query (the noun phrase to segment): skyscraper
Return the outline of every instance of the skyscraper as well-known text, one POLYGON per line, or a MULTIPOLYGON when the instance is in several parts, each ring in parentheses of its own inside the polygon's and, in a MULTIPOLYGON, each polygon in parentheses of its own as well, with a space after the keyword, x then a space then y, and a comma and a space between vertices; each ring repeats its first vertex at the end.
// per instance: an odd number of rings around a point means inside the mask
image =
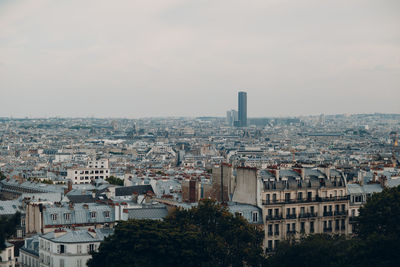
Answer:
POLYGON ((246 127, 247 125, 247 93, 245 92, 239 92, 238 95, 238 122, 239 120, 238 126, 241 127, 246 127))

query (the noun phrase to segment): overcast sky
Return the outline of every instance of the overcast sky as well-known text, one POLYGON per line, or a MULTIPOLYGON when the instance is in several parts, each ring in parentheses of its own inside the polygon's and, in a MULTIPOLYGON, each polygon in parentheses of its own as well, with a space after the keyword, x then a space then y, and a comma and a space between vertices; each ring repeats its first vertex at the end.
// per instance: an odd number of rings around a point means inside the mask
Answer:
POLYGON ((227 0, 56 0, 0 0, 0 116, 29 117, 69 116, 122 117, 132 118, 154 116, 224 116, 227 109, 237 108, 237 91, 248 91, 248 113, 249 117, 290 116, 313 114, 362 113, 400 113, 400 0, 247 0, 243 1, 227 0))

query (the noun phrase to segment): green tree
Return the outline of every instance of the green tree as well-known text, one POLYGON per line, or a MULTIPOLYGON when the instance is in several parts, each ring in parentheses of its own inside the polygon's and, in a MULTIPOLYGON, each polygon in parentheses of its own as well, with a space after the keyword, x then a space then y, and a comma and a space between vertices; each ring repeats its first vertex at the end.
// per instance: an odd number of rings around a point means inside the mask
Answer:
POLYGON ((0 171, 0 180, 2 180, 6 179, 6 177, 3 172, 0 171))
POLYGON ((104 179, 109 183, 115 185, 122 186, 124 185, 124 181, 121 179, 117 178, 113 176, 109 176, 111 177, 104 179))
POLYGON ((5 241, 13 235, 15 234, 17 226, 20 225, 21 219, 21 214, 18 212, 12 216, 1 216, 0 219, 0 251, 4 250, 5 248, 5 241))
POLYGON ((132 220, 125 222, 120 222, 115 229, 114 234, 107 238, 101 245, 98 252, 93 253, 92 259, 88 261, 88 266, 245 266, 260 266, 264 258, 262 252, 261 246, 263 238, 263 232, 250 225, 240 216, 231 215, 225 208, 212 201, 207 200, 199 203, 198 207, 189 210, 177 209, 163 221, 145 220, 132 220))
POLYGON ((400 266, 400 251, 399 247, 400 237, 400 186, 393 188, 385 188, 380 194, 374 194, 360 210, 360 214, 357 220, 355 231, 357 236, 358 241, 353 251, 353 254, 355 259, 354 264, 361 266, 400 266))
POLYGON ((352 246, 352 242, 339 235, 313 234, 302 238, 298 240, 285 241, 280 243, 275 254, 268 258, 268 265, 273 267, 276 266, 284 267, 288 266, 310 267, 328 266, 349 266, 349 252, 352 246))

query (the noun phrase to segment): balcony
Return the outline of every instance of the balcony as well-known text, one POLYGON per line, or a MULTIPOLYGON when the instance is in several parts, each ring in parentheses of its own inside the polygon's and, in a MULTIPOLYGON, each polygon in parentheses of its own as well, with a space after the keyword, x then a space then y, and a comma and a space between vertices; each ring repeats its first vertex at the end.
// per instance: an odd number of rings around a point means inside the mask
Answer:
POLYGON ((294 230, 290 230, 292 231, 287 231, 286 234, 289 235, 295 235, 296 233, 296 231, 294 230))
POLYGON ((347 210, 343 211, 335 211, 334 215, 335 213, 335 216, 346 216, 347 214, 347 210))
POLYGON ((333 212, 331 211, 324 211, 323 214, 323 216, 333 216, 333 212))
POLYGON ((286 219, 296 219, 297 215, 296 217, 296 214, 287 214, 286 217, 286 219))
POLYGON ((323 230, 325 233, 328 232, 332 232, 332 227, 326 227, 328 228, 324 228, 323 230))
POLYGON ((282 215, 278 215, 270 216, 272 215, 267 215, 266 218, 267 222, 269 220, 281 220, 282 219, 282 215))
POLYGON ((317 213, 301 213, 300 215, 299 213, 299 218, 308 218, 317 217, 317 213))
POLYGON ((304 203, 317 202, 325 202, 344 201, 349 200, 349 196, 333 197, 326 197, 324 198, 320 197, 316 196, 318 197, 307 198, 297 199, 287 199, 280 201, 276 200, 274 201, 262 200, 262 204, 265 205, 284 204, 304 203))
POLYGON ((357 217, 355 216, 350 216, 349 219, 349 223, 351 223, 352 224, 357 222, 357 217))

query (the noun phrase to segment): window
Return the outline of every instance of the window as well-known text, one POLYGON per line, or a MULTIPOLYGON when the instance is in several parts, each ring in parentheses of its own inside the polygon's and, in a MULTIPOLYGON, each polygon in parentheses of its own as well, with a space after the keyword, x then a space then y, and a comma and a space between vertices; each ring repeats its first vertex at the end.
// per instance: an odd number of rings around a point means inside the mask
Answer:
POLYGON ((65 267, 65 259, 60 259, 60 265, 59 263, 60 267, 65 267))
POLYGON ((279 224, 275 224, 275 235, 279 235, 279 224))
POLYGON ((51 219, 54 221, 58 220, 57 219, 57 214, 51 214, 51 219))
POLYGON ((71 216, 71 214, 69 213, 65 213, 64 215, 64 219, 67 221, 69 221, 71 216))
POLYGON ((268 249, 270 250, 274 249, 272 247, 272 240, 268 240, 268 249))
POLYGON ((66 253, 65 252, 65 246, 63 245, 58 245, 57 248, 57 253, 62 254, 66 253))
POLYGON ((296 208, 292 208, 292 214, 295 215, 296 215, 296 208))
POLYGON ((275 209, 275 216, 278 217, 279 215, 279 209, 275 209))
POLYGON ((272 230, 272 224, 268 225, 268 235, 270 235, 271 236, 273 231, 272 230))
POLYGON ((311 206, 310 208, 310 212, 313 216, 314 212, 314 206, 311 206))
POLYGON ((344 212, 346 208, 345 209, 345 204, 342 204, 342 211, 344 212))
POLYGON ((78 244, 77 247, 77 254, 81 254, 82 252, 82 245, 78 244))
POLYGON ((88 247, 88 252, 93 252, 95 249, 95 244, 89 244, 88 247))
POLYGON ((312 220, 310 223, 310 233, 314 233, 314 223, 312 220))
POLYGON ((270 202, 270 194, 266 194, 266 203, 269 204, 270 202))
POLYGON ((298 192, 298 200, 302 200, 303 197, 302 192, 298 192))
POLYGON ((92 218, 96 218, 96 212, 90 212, 90 217, 92 218))
POLYGON ((335 205, 335 212, 338 212, 339 210, 339 205, 335 205))
POLYGON ((275 250, 279 245, 279 240, 275 240, 275 250))
POLYGON ((272 209, 268 209, 268 216, 272 217, 272 209))
MULTIPOLYGON (((104 211, 104 216, 105 218, 109 218, 110 216, 110 212, 108 211, 104 211)), ((239 212, 239 215, 243 216, 242 212, 239 212)), ((254 213, 253 216, 254 218, 254 213)))
POLYGON ((296 223, 292 223, 292 231, 295 232, 296 230, 296 223))
POLYGON ((335 220, 335 230, 339 230, 339 220, 335 220))
POLYGON ((288 224, 286 225, 287 233, 291 232, 290 231, 290 224, 288 224))
POLYGON ((290 201, 290 193, 285 193, 285 200, 286 202, 290 201))
POLYGON ((254 222, 258 222, 258 212, 253 212, 252 215, 252 221, 254 222))
POLYGON ((307 195, 308 200, 311 200, 312 198, 312 192, 308 192, 307 195))
POLYGON ((77 259, 77 267, 82 267, 82 259, 77 259))
POLYGON ((286 211, 286 215, 289 216, 290 214, 290 208, 287 208, 286 211))
POLYGON ((303 215, 305 214, 305 207, 301 207, 300 210, 300 214, 303 215))
POLYGON ((300 230, 303 234, 305 231, 305 222, 301 222, 300 229, 300 230))

